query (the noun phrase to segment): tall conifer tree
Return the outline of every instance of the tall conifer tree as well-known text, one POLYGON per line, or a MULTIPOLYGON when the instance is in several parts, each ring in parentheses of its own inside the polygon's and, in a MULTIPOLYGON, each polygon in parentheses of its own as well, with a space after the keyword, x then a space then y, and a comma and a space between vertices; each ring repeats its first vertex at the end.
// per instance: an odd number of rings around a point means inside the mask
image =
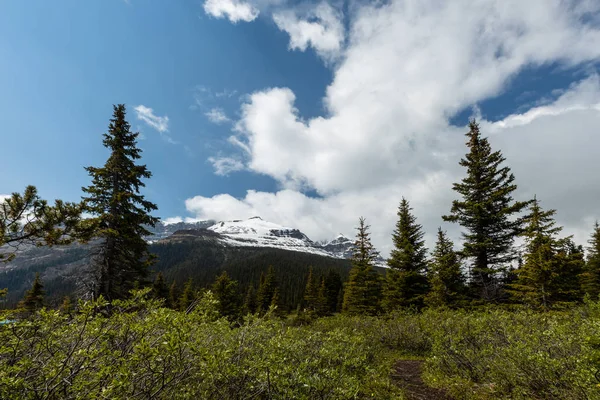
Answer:
POLYGON ((426 304, 431 307, 458 307, 462 305, 466 299, 466 282, 457 253, 454 250, 452 242, 441 228, 439 228, 435 248, 433 252, 428 277, 430 290, 425 299, 426 304))
POLYGON ((589 243, 587 261, 581 278, 582 288, 583 292, 588 295, 594 300, 598 300, 600 293, 600 224, 596 220, 594 227, 589 243))
POLYGON ((412 209, 406 199, 402 198, 397 214, 399 218, 392 237, 394 246, 387 262, 389 267, 387 271, 384 298, 384 308, 389 311, 403 307, 413 306, 419 308, 423 306, 424 297, 428 291, 427 270, 427 250, 424 244, 422 226, 416 223, 416 218, 412 213, 412 209))
POLYGON ((307 278, 307 282, 304 293, 304 308, 314 311, 316 309, 318 292, 318 288, 313 275, 313 270, 310 266, 309 271, 307 278))
POLYGON ((211 289, 219 303, 218 309, 221 315, 232 321, 239 317, 242 307, 242 299, 238 290, 238 282, 230 278, 225 270, 216 280, 211 289))
POLYGON ((158 299, 162 299, 166 302, 168 299, 169 294, 169 290, 166 285, 162 272, 159 272, 156 277, 154 282, 152 286, 152 290, 154 297, 158 299))
POLYGON ((44 289, 39 273, 36 273, 31 289, 27 291, 23 300, 19 303, 19 307, 25 309, 28 313, 32 313, 40 309, 44 306, 44 297, 45 293, 44 289))
POLYGON ((273 266, 270 266, 266 275, 261 275, 261 282, 257 292, 257 307, 259 312, 264 312, 268 311, 273 301, 273 299, 277 290, 277 282, 273 266))
POLYGON ((453 188, 462 198, 453 201, 450 214, 443 217, 445 221, 458 222, 465 230, 462 234, 464 241, 462 255, 470 260, 471 284, 476 296, 488 301, 497 301, 501 295, 499 274, 505 270, 516 257, 513 244, 516 236, 521 232, 524 218, 516 216, 531 202, 514 201, 512 194, 517 188, 514 182, 515 178, 509 167, 501 165, 506 161, 500 151, 493 152, 487 138, 481 136, 478 124, 473 120, 469 124, 469 131, 466 135, 468 139, 467 144, 469 151, 459 164, 467 169, 467 176, 458 183, 454 183, 453 188))
POLYGON ((131 132, 130 125, 126 120, 126 112, 124 104, 114 105, 114 112, 108 130, 104 135, 103 145, 110 150, 110 155, 103 167, 86 167, 87 171, 92 178, 92 184, 82 189, 86 195, 83 199, 84 210, 94 216, 85 221, 88 237, 100 239, 91 257, 93 276, 92 291, 95 298, 101 295, 109 300, 127 297, 128 293, 134 286, 136 282, 145 283, 149 266, 153 262, 147 244, 143 237, 151 234, 145 226, 154 226, 158 219, 148 214, 157 208, 154 204, 146 200, 139 190, 146 185, 141 180, 152 176, 146 165, 139 165, 135 163, 141 156, 141 151, 137 146, 137 133, 131 132))
POLYGON ((374 269, 375 262, 378 257, 378 253, 375 249, 370 240, 369 227, 366 223, 364 218, 360 217, 359 222, 351 260, 352 266, 344 291, 342 311, 352 314, 377 314, 380 310, 382 284, 380 275, 374 269))

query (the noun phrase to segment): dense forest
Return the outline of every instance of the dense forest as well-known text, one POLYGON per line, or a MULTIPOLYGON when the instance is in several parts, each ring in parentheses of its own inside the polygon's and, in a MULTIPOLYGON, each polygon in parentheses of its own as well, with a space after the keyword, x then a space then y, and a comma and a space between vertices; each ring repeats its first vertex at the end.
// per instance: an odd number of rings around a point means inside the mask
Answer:
POLYGON ((87 243, 85 261, 77 270, 77 288, 66 286, 59 304, 46 298, 47 284, 38 274, 19 303, 0 314, 0 398, 47 399, 121 398, 286 399, 414 398, 531 399, 600 399, 600 224, 591 225, 589 244, 577 244, 555 221, 556 210, 542 208, 543 199, 520 199, 516 179, 501 152, 493 149, 475 121, 470 121, 465 156, 458 162, 464 169, 464 178, 453 186, 456 197, 440 220, 458 224, 463 234, 459 249, 440 227, 433 249, 426 248, 423 229, 407 198, 398 199, 397 222, 391 239, 393 246, 385 269, 375 267, 379 255, 371 242, 368 222, 359 216, 351 260, 340 260, 280 250, 243 248, 227 249, 191 241, 150 246, 142 239, 157 219, 150 214, 158 208, 139 192, 152 173, 138 163, 142 153, 126 119, 124 105, 117 105, 103 142, 111 153, 103 167, 86 167, 91 179, 79 205, 57 201, 53 206, 38 197, 34 186, 5 200, 0 209, 1 244, 13 249, 24 243, 46 246, 87 243))

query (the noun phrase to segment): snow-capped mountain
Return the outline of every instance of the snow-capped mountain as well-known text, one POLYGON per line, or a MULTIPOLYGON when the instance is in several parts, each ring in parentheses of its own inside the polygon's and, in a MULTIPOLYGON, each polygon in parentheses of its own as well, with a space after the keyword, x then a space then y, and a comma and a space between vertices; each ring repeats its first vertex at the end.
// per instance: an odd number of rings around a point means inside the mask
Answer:
POLYGON ((177 224, 180 229, 173 231, 171 225, 166 226, 170 229, 161 230, 160 236, 149 238, 149 240, 154 241, 162 239, 166 241, 197 240, 205 240, 217 241, 226 246, 237 247, 264 247, 303 252, 336 258, 350 258, 352 251, 353 241, 341 234, 333 240, 321 243, 314 242, 306 235, 296 228, 287 227, 266 221, 259 217, 253 217, 246 220, 221 221, 216 223, 209 221, 196 222, 196 224, 182 223, 177 224), (167 234, 168 230, 172 231, 172 234, 167 234))

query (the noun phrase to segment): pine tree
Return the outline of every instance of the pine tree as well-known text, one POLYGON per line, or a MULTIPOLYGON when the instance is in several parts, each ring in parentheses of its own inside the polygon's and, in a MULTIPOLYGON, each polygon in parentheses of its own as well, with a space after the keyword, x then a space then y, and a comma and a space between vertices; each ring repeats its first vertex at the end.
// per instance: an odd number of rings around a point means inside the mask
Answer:
POLYGON ((325 316, 330 314, 330 312, 328 304, 328 300, 326 294, 326 289, 325 278, 321 278, 321 283, 318 290, 316 298, 315 307, 316 314, 319 316, 325 316))
POLYGON ((559 293, 561 286, 565 287, 566 269, 569 261, 567 251, 564 247, 566 242, 557 237, 563 227, 556 226, 554 219, 556 211, 552 209, 544 211, 535 197, 530 206, 530 214, 526 216, 525 221, 526 225, 522 235, 525 241, 525 252, 522 266, 516 270, 517 280, 510 287, 510 293, 518 300, 533 307, 544 309, 549 309, 559 298, 559 293))
POLYGON ((581 277, 585 269, 585 258, 583 246, 574 244, 571 236, 561 239, 561 250, 558 257, 561 259, 561 266, 560 273, 556 280, 557 295, 556 296, 556 304, 563 306, 570 306, 583 300, 584 293, 581 284, 581 277))
POLYGON ((153 296, 157 299, 162 299, 166 302, 168 299, 169 294, 169 290, 166 285, 162 272, 159 272, 156 277, 152 287, 153 296))
POLYGON ((426 304, 431 307, 460 307, 466 299, 466 280, 462 271, 458 255, 454 250, 452 241, 448 237, 445 232, 439 227, 435 248, 432 255, 428 277, 430 290, 425 299, 426 304))
POLYGON ((261 276, 261 283, 257 293, 257 303, 259 312, 266 312, 269 308, 272 303, 273 298, 277 288, 277 282, 274 270, 272 266, 270 266, 266 275, 267 276, 261 276))
POLYGON ((169 290, 168 304, 170 308, 174 309, 178 309, 179 307, 179 298, 178 289, 176 283, 177 282, 173 282, 170 287, 169 290))
POLYGON ((154 226, 158 219, 148 214, 157 209, 156 205, 146 200, 139 192, 140 188, 144 187, 143 178, 150 178, 151 174, 145 166, 134 164, 141 156, 141 151, 137 146, 137 133, 131 132, 129 123, 125 119, 126 113, 124 104, 114 106, 114 113, 109 126, 108 133, 104 134, 103 144, 110 150, 110 156, 103 167, 85 167, 92 179, 92 185, 82 189, 87 196, 83 198, 83 210, 91 214, 93 218, 85 220, 86 237, 100 239, 100 244, 96 246, 91 258, 92 276, 92 292, 95 297, 102 296, 109 300, 127 297, 135 282, 145 283, 149 266, 152 262, 144 236, 151 234, 145 226, 154 226))
POLYGON ((422 226, 416 223, 416 217, 411 213, 412 209, 406 199, 402 198, 397 214, 399 219, 392 237, 394 246, 389 258, 384 295, 384 308, 389 311, 404 307, 422 307, 425 296, 428 290, 427 271, 427 250, 424 244, 422 226))
POLYGON ((581 276, 581 283, 583 292, 589 296, 594 300, 598 300, 600 293, 600 224, 596 220, 594 227, 589 243, 587 261, 583 272, 581 276))
POLYGON ((370 235, 368 231, 369 227, 362 216, 359 220, 358 234, 355 241, 351 260, 352 266, 344 292, 343 307, 343 311, 352 314, 376 314, 380 311, 381 291, 381 278, 378 273, 374 270, 374 264, 378 254, 371 242, 370 235))
POLYGON ((469 151, 459 164, 467 169, 467 176, 459 183, 454 183, 453 188, 463 199, 453 201, 450 215, 443 216, 444 221, 457 222, 466 230, 462 234, 464 241, 464 247, 461 253, 466 258, 471 260, 470 270, 471 276, 470 282, 476 296, 487 301, 497 301, 501 293, 498 276, 516 257, 513 247, 515 238, 521 231, 524 219, 514 216, 528 206, 530 202, 513 201, 512 194, 516 189, 515 179, 508 166, 500 166, 505 160, 500 151, 492 152, 488 139, 481 136, 478 124, 472 120, 469 125, 468 140, 467 144, 469 151))
POLYGON ((34 281, 30 290, 27 291, 23 300, 19 303, 18 307, 24 309, 28 313, 32 313, 40 309, 44 306, 44 297, 45 293, 44 289, 39 273, 36 273, 34 281))
POLYGON ((180 311, 187 311, 191 305, 195 302, 197 296, 194 287, 192 279, 190 279, 185 283, 184 289, 178 302, 180 311))
POLYGON ((238 291, 238 282, 230 278, 225 270, 216 280, 211 289, 219 303, 218 308, 220 315, 227 318, 232 321, 238 318, 240 314, 242 306, 241 301, 241 297, 238 291))
POLYGON ((307 282, 304 293, 304 308, 310 310, 314 311, 316 308, 318 289, 315 283, 313 275, 313 270, 310 266, 309 271, 307 278, 307 282))
POLYGON ((256 312, 257 310, 257 300, 255 290, 253 285, 249 285, 245 298, 244 305, 244 314, 252 314, 256 312))

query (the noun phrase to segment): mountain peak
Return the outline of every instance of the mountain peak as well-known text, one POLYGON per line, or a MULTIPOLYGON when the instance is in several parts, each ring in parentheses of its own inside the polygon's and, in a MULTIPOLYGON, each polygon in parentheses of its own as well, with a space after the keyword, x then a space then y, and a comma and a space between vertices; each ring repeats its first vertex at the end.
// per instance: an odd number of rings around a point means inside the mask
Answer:
POLYGON ((251 220, 255 219, 260 220, 264 220, 259 216, 254 216, 247 219, 251 220))

